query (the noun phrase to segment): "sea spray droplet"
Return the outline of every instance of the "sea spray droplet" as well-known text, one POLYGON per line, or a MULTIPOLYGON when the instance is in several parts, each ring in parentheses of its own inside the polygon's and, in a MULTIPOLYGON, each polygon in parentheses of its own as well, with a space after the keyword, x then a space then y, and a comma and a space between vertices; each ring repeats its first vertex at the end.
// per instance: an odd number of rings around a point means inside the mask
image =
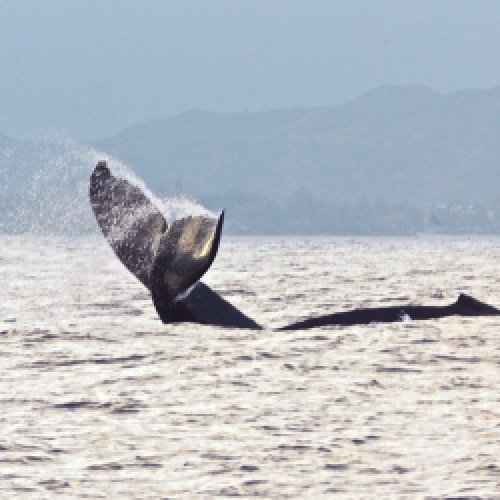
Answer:
POLYGON ((89 176, 96 163, 100 160, 106 160, 112 171, 117 175, 125 178, 145 191, 162 212, 168 222, 189 215, 213 215, 195 202, 183 197, 178 197, 162 200, 153 195, 125 164, 105 153, 68 139, 63 141, 51 142, 10 141, 0 149, 0 176, 2 180, 0 190, 0 233, 25 233, 35 235, 74 235, 99 232, 88 200, 89 176))

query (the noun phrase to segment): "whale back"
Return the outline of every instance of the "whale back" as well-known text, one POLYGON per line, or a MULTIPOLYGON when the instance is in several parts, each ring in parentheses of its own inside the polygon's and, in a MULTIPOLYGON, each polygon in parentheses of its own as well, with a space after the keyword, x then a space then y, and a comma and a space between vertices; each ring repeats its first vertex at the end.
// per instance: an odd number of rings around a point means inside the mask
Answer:
POLYGON ((462 315, 466 316, 468 315, 472 316, 491 315, 500 315, 500 310, 492 306, 466 294, 461 293, 455 303, 451 307, 458 311, 462 315))

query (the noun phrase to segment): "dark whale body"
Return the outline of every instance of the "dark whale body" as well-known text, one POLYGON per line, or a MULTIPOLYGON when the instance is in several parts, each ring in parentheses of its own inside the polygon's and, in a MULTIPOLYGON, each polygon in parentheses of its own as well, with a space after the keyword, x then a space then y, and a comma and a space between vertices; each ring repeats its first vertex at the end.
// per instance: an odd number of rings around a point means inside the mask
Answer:
MULTIPOLYGON (((260 325, 244 314, 199 280, 210 267, 217 253, 220 241, 224 216, 224 211, 218 219, 203 216, 189 217, 175 220, 169 225, 159 210, 140 188, 123 179, 113 176, 105 161, 100 161, 91 175, 89 193, 91 205, 100 229, 121 262, 151 293, 154 305, 161 320, 165 323, 188 322, 235 328, 262 329, 260 325)), ((382 322, 395 322, 407 318, 414 320, 434 319, 449 316, 482 316, 500 315, 500 310, 462 293, 454 304, 443 306, 401 306, 358 309, 305 319, 278 329, 282 331, 299 330, 334 325, 348 326, 382 322)))
POLYGON ((169 225, 159 210, 141 190, 124 179, 113 176, 106 163, 102 161, 97 164, 90 178, 89 198, 100 229, 121 262, 151 293, 154 304, 160 318, 165 323, 189 321, 231 327, 256 328, 260 326, 226 301, 199 280, 212 264, 219 246, 223 223, 224 213, 217 219, 199 216, 175 220, 169 225))
POLYGON ((500 315, 499 310, 472 297, 461 293, 456 302, 450 305, 444 306, 416 306, 412 305, 359 309, 306 319, 281 328, 279 330, 296 330, 307 329, 330 325, 339 325, 348 326, 375 323, 385 323, 401 321, 405 319, 418 320, 423 320, 440 318, 450 316, 473 316, 500 315))

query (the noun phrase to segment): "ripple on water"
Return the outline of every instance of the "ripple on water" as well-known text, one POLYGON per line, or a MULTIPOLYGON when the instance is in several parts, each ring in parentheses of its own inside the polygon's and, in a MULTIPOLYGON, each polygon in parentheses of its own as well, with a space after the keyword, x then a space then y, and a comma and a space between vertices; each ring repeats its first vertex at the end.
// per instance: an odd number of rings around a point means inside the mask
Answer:
MULTIPOLYGON (((279 333, 270 330, 247 332, 194 325, 164 325, 158 320, 148 294, 113 258, 111 251, 100 242, 31 242, 1 238, 0 280, 10 285, 2 295, 0 378, 1 425, 0 448, 0 497, 55 497, 87 498, 261 496, 271 498, 321 498, 338 494, 349 498, 405 496, 496 497, 499 485, 499 377, 498 322, 493 318, 449 318, 433 321, 279 333)), ((206 281, 229 296, 244 312, 272 328, 311 314, 409 301, 445 303, 455 299, 465 279, 470 293, 500 306, 494 276, 500 276, 500 246, 496 240, 417 239, 396 240, 313 239, 307 244, 296 239, 226 240, 206 281), (387 254, 391 254, 391 269, 387 271, 387 254)))

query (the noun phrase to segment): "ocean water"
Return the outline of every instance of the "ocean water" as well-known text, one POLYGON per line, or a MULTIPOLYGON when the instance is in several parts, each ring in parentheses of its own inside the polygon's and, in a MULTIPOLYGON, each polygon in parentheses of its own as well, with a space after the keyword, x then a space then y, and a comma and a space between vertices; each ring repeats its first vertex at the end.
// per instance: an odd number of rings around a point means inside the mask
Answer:
POLYGON ((445 319, 278 333, 271 330, 300 318, 358 307, 411 303, 447 304, 463 291, 499 307, 500 240, 483 238, 415 238, 393 239, 324 238, 223 238, 220 253, 204 280, 254 319, 270 327, 262 331, 243 331, 188 324, 164 326, 158 319, 146 290, 121 265, 101 237, 57 238, 0 236, 0 498, 53 498, 205 498, 229 496, 287 498, 422 496, 467 496, 500 497, 500 320, 494 317, 445 319))

